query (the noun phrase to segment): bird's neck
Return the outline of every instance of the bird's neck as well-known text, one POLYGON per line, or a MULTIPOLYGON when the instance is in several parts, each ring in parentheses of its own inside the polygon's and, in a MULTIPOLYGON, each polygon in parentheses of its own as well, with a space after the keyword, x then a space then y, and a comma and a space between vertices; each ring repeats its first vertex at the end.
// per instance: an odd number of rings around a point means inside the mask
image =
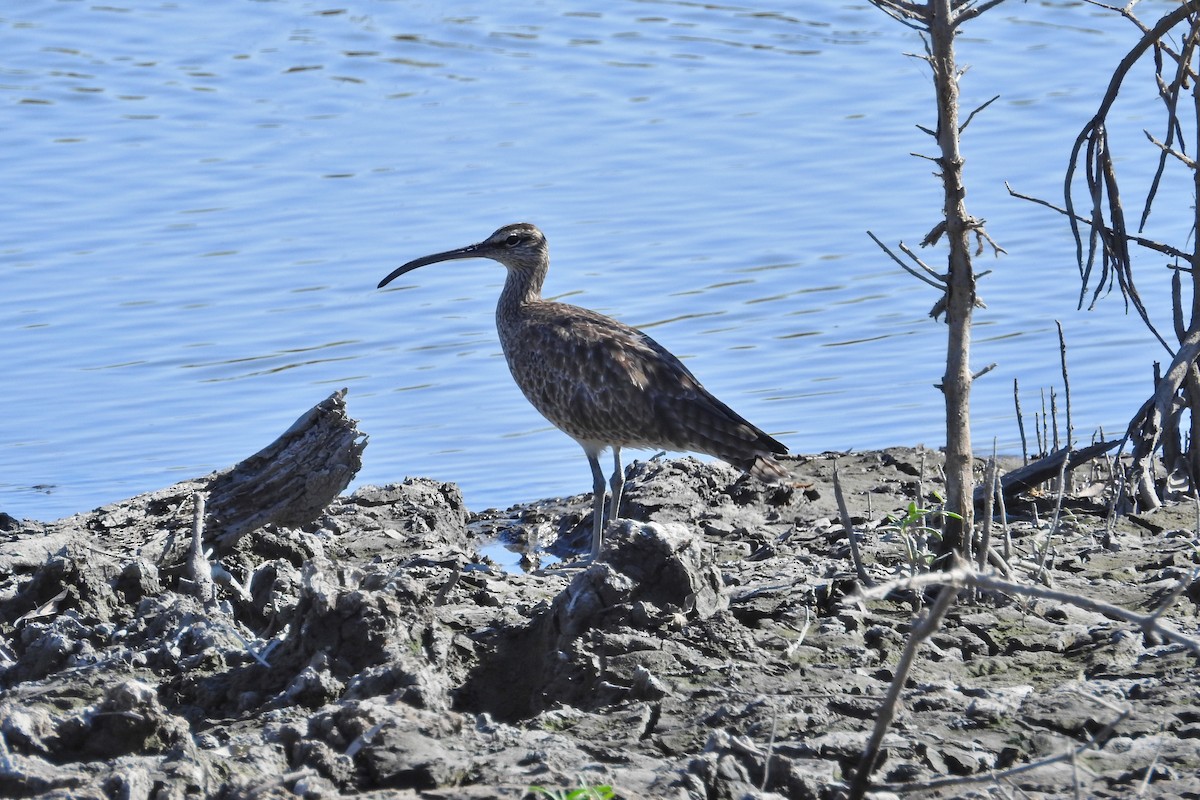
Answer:
POLYGON ((498 316, 520 312, 521 308, 530 303, 541 300, 541 291, 546 272, 545 267, 530 269, 509 268, 506 282, 501 293, 497 310, 498 316))

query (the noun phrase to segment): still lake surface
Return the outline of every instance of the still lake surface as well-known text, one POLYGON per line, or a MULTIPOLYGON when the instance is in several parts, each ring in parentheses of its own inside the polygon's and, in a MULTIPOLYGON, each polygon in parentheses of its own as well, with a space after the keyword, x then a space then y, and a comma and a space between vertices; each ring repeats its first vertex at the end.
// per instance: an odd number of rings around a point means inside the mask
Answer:
MULTIPOLYGON (((647 329, 725 401, 798 452, 941 442, 945 327, 927 318, 935 293, 900 270, 865 235, 916 245, 937 220, 942 198, 930 163, 909 153, 932 153, 932 87, 918 35, 862 1, 755 5, 655 1, 486 3, 359 0, 333 5, 288 0, 205 3, 24 0, 0 10, 0 175, 1 372, 7 388, 0 420, 0 512, 51 520, 230 465, 267 444, 304 411, 340 387, 370 441, 356 486, 423 475, 460 484, 474 510, 587 491, 591 477, 579 448, 535 413, 511 382, 494 332, 493 308, 505 271, 490 261, 460 261, 425 268, 378 292, 375 283, 404 260, 477 241, 505 222, 532 220, 548 234, 554 264, 545 291, 647 329)), ((978 257, 985 308, 976 313, 973 364, 999 364, 974 387, 975 448, 1020 452, 1011 391, 1018 378, 1027 415, 1040 408, 1039 391, 1062 386, 1055 319, 1066 328, 1075 429, 1118 432, 1149 392, 1152 360, 1170 360, 1115 293, 1081 312, 1073 242, 1060 215, 1008 196, 1004 184, 1061 204, 1063 171, 1073 138, 1094 112, 1112 68, 1137 38, 1131 24, 1082 2, 1008 2, 969 24, 957 43, 966 111, 1000 95, 965 131, 967 206, 1009 254, 978 257)), ((1162 133, 1162 114, 1145 79, 1125 89, 1114 135, 1133 199, 1154 156, 1141 129, 1162 133)), ((1148 235, 1184 243, 1193 199, 1178 180, 1166 187, 1148 235)), ((1161 258, 1139 253, 1135 275, 1166 331, 1169 271, 1161 258)), ((1153 1, 1137 7, 1151 21, 1175 4, 1153 1)), ((942 269, 944 249, 922 254, 942 269)))

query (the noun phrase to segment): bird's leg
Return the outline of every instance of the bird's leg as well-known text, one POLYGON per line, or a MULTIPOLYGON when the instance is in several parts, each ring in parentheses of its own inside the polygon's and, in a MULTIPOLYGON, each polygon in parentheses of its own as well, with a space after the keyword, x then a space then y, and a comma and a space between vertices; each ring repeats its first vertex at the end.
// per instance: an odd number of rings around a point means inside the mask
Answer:
POLYGON ((604 504, 606 488, 605 478, 597 457, 597 453, 587 452, 587 457, 593 476, 593 533, 590 559, 594 561, 598 559, 602 543, 604 527, 604 504))
POLYGON ((625 481, 620 456, 620 448, 614 445, 612 449, 613 454, 614 470, 612 474, 610 483, 612 494, 611 493, 610 521, 616 521, 619 517, 620 505, 625 481))

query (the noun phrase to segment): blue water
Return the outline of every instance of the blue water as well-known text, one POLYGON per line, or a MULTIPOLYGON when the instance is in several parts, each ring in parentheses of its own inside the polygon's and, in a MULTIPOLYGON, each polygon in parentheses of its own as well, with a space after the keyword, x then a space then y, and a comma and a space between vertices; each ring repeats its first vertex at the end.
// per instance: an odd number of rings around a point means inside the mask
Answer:
MULTIPOLYGON (((464 260, 418 270, 381 293, 374 284, 402 261, 479 240, 504 222, 535 221, 549 236, 554 265, 545 290, 643 327, 682 358, 713 392, 798 452, 941 442, 945 327, 926 318, 935 295, 890 262, 865 235, 916 245, 938 218, 941 198, 931 163, 908 154, 932 152, 932 87, 916 35, 862 1, 803 4, 803 9, 673 2, 511 3, 358 0, 331 8, 297 0, 94 5, 74 0, 24 0, 0 10, 0 175, 0 269, 7 302, 0 318, 0 370, 7 388, 0 424, 0 509, 18 517, 57 518, 226 466, 264 446, 308 408, 341 386, 370 441, 358 484, 421 475, 459 483, 473 509, 586 491, 591 479, 578 447, 535 414, 509 379, 492 324, 503 268, 464 260)), ((1119 430, 1148 393, 1152 360, 1167 357, 1114 294, 1090 312, 1076 310, 1079 282, 1072 240, 1057 214, 1008 197, 1003 184, 1058 202, 1069 145, 1098 102, 1111 68, 1135 39, 1132 25, 1081 2, 1008 3, 970 23, 959 45, 966 108, 1001 95, 965 132, 969 207, 1009 255, 985 255, 973 363, 1000 365, 974 388, 976 449, 1019 450, 1011 384, 1019 378, 1027 413, 1040 408, 1038 391, 1062 384, 1054 319, 1066 326, 1074 422, 1081 434, 1119 430)), ((1125 93, 1115 137, 1135 197, 1134 168, 1153 158, 1140 129, 1162 129, 1156 101, 1144 82, 1125 93)), ((1150 234, 1183 243, 1193 198, 1180 182, 1152 219, 1150 234)), ((1161 258, 1140 257, 1137 275, 1161 322, 1169 278, 1161 258)), ((1145 1, 1137 8, 1149 20, 1173 4, 1145 1)), ((943 250, 922 253, 938 269, 943 250)))

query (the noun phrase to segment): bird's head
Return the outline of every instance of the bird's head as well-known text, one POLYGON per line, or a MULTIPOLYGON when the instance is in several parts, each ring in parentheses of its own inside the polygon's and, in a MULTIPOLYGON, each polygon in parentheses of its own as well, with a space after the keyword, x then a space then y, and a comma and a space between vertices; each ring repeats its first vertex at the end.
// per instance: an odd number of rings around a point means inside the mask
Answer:
POLYGON ((380 289, 398 277, 424 265, 450 260, 474 258, 489 258, 499 262, 511 270, 519 271, 544 269, 548 260, 548 250, 545 237, 537 227, 530 223, 517 223, 502 226, 483 241, 457 249, 425 256, 406 263, 394 270, 377 285, 380 289))

